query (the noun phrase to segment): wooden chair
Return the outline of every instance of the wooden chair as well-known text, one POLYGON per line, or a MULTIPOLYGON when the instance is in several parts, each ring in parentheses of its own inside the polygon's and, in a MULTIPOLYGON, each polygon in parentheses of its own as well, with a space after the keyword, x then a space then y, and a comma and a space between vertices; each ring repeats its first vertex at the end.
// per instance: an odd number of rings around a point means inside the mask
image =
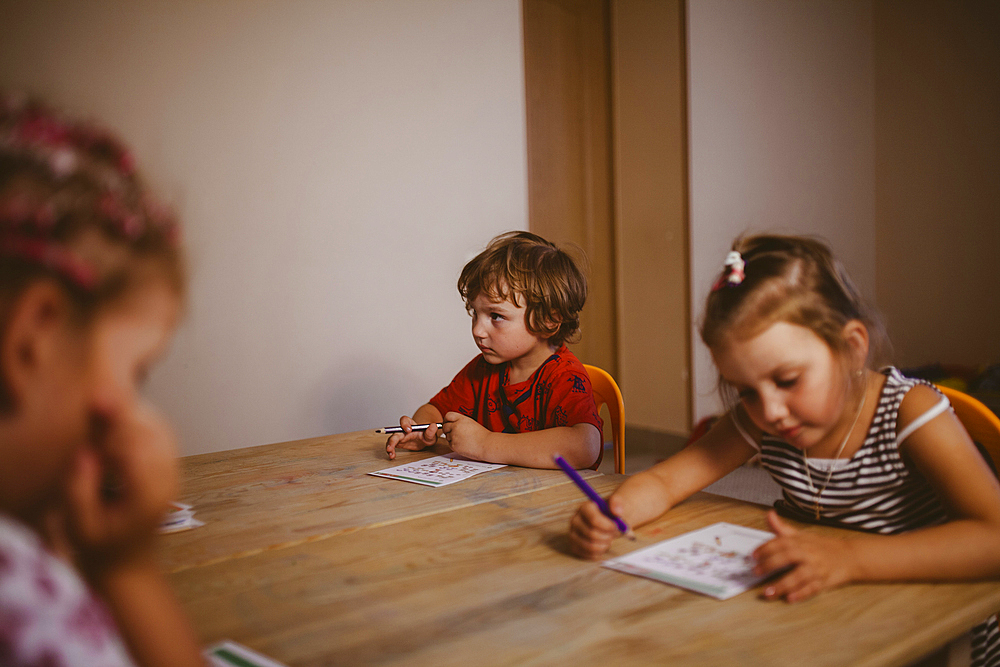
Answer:
POLYGON ((584 364, 591 381, 595 401, 599 411, 602 405, 607 405, 611 420, 615 462, 615 472, 619 474, 625 474, 625 436, 624 405, 621 392, 617 384, 610 374, 600 368, 584 364))
POLYGON ((973 440, 981 445, 991 457, 995 467, 1000 467, 1000 418, 981 402, 973 397, 955 389, 940 385, 935 385, 950 401, 957 417, 966 429, 973 440))

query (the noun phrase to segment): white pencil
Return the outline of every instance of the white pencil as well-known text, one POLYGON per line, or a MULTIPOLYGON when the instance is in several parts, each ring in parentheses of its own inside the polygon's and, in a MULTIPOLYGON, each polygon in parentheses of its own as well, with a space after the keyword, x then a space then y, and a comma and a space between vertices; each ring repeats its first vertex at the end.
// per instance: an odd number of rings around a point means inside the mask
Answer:
MULTIPOLYGON (((391 426, 377 429, 376 428, 375 433, 380 434, 385 434, 400 433, 405 432, 401 426, 391 426)), ((411 427, 411 431, 426 431, 432 424, 415 424, 411 427)), ((443 428, 443 424, 438 422, 435 426, 439 429, 443 428)))

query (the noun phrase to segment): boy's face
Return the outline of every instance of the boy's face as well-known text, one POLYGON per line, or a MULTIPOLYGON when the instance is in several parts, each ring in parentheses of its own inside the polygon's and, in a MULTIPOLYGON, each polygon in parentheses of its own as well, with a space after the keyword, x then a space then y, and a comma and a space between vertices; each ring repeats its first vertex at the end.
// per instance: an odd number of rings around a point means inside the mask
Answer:
POLYGON ((506 301, 495 301, 481 293, 470 303, 470 314, 472 318, 472 333, 475 341, 487 362, 493 364, 512 362, 514 366, 522 367, 539 366, 552 353, 547 339, 543 339, 528 331, 525 319, 526 307, 506 301))

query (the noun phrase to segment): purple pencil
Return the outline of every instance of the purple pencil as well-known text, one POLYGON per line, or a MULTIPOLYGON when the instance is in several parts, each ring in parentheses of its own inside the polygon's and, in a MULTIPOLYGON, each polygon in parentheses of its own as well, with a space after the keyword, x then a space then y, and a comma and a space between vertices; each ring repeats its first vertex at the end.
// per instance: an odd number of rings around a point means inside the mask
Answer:
POLYGON ((631 540, 635 539, 634 533, 622 519, 613 513, 607 503, 577 472, 564 458, 557 454, 554 459, 557 464, 588 498, 597 504, 602 513, 613 521, 614 521, 621 533, 631 540))

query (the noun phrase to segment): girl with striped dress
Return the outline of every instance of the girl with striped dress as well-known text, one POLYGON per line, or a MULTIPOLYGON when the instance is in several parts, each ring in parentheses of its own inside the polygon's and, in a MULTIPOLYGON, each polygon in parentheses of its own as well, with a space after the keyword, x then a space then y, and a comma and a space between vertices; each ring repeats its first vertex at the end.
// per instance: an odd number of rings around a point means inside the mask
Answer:
MULTIPOLYGON (((671 458, 630 478, 608 498, 612 511, 633 526, 648 522, 757 455, 784 492, 767 519, 775 538, 755 551, 757 574, 788 570, 765 586, 764 598, 796 602, 849 582, 973 580, 1000 577, 1000 484, 943 397, 929 383, 905 377, 896 368, 879 366, 888 344, 878 316, 864 301, 825 243, 805 237, 765 235, 737 239, 707 300, 701 335, 719 371, 721 390, 731 408, 706 435, 671 458), (817 522, 858 531, 841 537, 822 536, 794 529, 782 516, 805 522, 817 522)), ((569 535, 574 553, 591 559, 604 554, 618 534, 617 526, 588 502, 572 518, 569 535)), ((1000 666, 1000 636, 995 615, 973 631, 972 664, 1000 666)))

